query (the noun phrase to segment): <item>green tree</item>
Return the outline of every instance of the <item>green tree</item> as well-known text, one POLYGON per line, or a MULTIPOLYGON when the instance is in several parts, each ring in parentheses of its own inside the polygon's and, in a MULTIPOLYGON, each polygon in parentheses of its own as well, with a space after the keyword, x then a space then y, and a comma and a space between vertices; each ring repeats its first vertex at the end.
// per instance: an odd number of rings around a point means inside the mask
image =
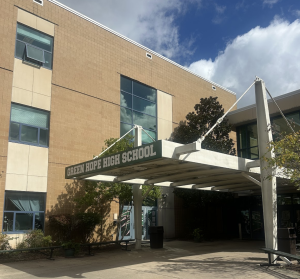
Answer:
MULTIPOLYGON (((172 141, 184 144, 195 142, 197 140, 207 132, 217 121, 220 118, 224 115, 224 110, 222 106, 217 99, 217 97, 210 97, 208 98, 201 98, 200 103, 195 105, 194 108, 195 111, 188 113, 186 117, 186 121, 181 121, 178 126, 174 131, 171 138, 172 141)), ((206 137, 202 143, 202 148, 205 149, 227 154, 235 155, 236 151, 233 147, 234 143, 232 139, 230 139, 229 134, 233 127, 229 124, 227 119, 224 119, 220 124, 216 126, 212 132, 206 137)))
MULTIPOLYGON (((132 205, 132 196, 133 198, 132 186, 131 184, 121 183, 110 183, 104 182, 86 181, 84 185, 84 193, 81 197, 76 199, 79 206, 85 207, 88 205, 90 209, 99 208, 99 205, 108 203, 115 202, 119 204, 119 209, 117 225, 116 234, 116 240, 118 240, 121 222, 121 218, 123 211, 125 205, 132 205)), ((103 154, 99 157, 104 157, 108 155, 128 150, 128 149, 133 148, 132 136, 127 136, 118 142, 103 154)), ((149 202, 150 200, 154 200, 160 197, 161 193, 158 187, 154 187, 149 193, 145 203, 149 202)), ((117 138, 111 138, 106 140, 105 141, 105 147, 102 148, 102 152, 118 140, 117 138)), ((142 188, 144 196, 151 186, 145 185, 144 184, 142 188)))
POLYGON ((267 158, 266 156, 262 157, 268 162, 268 166, 276 169, 276 173, 279 175, 290 178, 291 182, 298 188, 300 189, 300 131, 290 134, 282 134, 275 136, 275 140, 270 143, 269 151, 274 152, 275 156, 274 158, 267 158))

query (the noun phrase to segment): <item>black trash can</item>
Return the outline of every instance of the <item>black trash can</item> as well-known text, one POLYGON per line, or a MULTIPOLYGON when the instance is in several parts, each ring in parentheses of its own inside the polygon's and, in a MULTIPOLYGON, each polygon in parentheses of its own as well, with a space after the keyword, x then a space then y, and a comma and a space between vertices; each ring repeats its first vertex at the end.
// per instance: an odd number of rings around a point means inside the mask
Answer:
POLYGON ((163 240, 164 230, 163 226, 150 226, 148 231, 150 236, 150 248, 155 249, 163 248, 163 240))
POLYGON ((296 255, 296 238, 297 240, 295 228, 278 228, 278 250, 284 252, 291 254, 296 255))

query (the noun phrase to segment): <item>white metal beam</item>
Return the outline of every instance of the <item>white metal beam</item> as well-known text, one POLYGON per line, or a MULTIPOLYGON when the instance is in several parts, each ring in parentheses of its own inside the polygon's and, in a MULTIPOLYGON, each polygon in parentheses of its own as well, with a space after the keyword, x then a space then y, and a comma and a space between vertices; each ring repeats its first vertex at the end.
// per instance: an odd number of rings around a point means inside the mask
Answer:
POLYGON ((216 172, 216 169, 211 169, 207 170, 200 170, 188 172, 185 172, 173 175, 163 176, 156 178, 147 180, 145 183, 146 184, 153 184, 165 181, 170 181, 179 180, 183 178, 197 176, 209 174, 212 174, 216 172))
POLYGON ((237 192, 249 190, 260 190, 259 186, 251 184, 253 185, 251 186, 249 186, 237 188, 229 189, 229 192, 237 192))
POLYGON ((195 165, 190 163, 182 163, 178 164, 164 166, 160 166, 153 168, 141 171, 139 171, 128 174, 121 176, 116 177, 114 180, 114 182, 119 182, 128 180, 147 175, 160 173, 163 172, 174 170, 181 170, 188 169, 194 167, 195 169, 195 165))
POLYGON ((242 176, 243 176, 247 179, 251 181, 261 187, 262 186, 261 182, 256 179, 253 177, 243 172, 242 171, 242 176))
POLYGON ((232 183, 236 183, 243 182, 246 180, 243 178, 239 179, 224 180, 215 182, 209 182, 200 184, 196 184, 192 187, 195 188, 202 188, 212 186, 223 186, 231 184, 232 183))
POLYGON ((219 190, 229 189, 238 188, 244 187, 253 186, 253 183, 248 182, 244 183, 246 182, 243 183, 233 184, 220 186, 214 187, 213 188, 214 191, 219 190))
POLYGON ((246 164, 246 168, 249 168, 247 169, 252 168, 260 167, 260 161, 258 160, 254 160, 256 161, 249 162, 246 164))
POLYGON ((206 183, 215 182, 213 181, 218 182, 223 181, 223 179, 228 179, 236 177, 238 178, 242 176, 241 175, 240 172, 236 172, 229 174, 225 174, 229 172, 224 172, 220 173, 217 169, 216 172, 209 175, 193 179, 184 180, 172 183, 171 184, 172 187, 176 187, 186 185, 193 184, 197 184, 200 182, 206 183))
POLYGON ((201 144, 198 142, 195 142, 181 146, 175 148, 175 151, 176 155, 180 155, 189 153, 196 152, 201 150, 201 144))
MULTIPOLYGON (((269 158, 275 157, 273 153, 269 151, 270 143, 273 139, 272 136, 270 119, 267 99, 265 85, 264 81, 256 77, 255 88, 256 106, 257 120, 258 142, 260 157, 260 167, 262 187, 263 211, 264 218, 265 238, 265 242, 266 248, 277 250, 277 203, 276 182, 275 173, 262 156, 269 158)), ((273 258, 274 261, 274 255, 273 258)))
MULTIPOLYGON (((136 241, 135 248, 137 249, 141 249, 142 231, 142 199, 143 201, 142 194, 142 186, 138 185, 134 184, 136 185, 133 185, 133 195, 134 211, 134 215, 135 237, 136 241)), ((140 126, 136 126, 135 131, 135 135, 134 146, 137 147, 142 145, 142 127, 140 126)))

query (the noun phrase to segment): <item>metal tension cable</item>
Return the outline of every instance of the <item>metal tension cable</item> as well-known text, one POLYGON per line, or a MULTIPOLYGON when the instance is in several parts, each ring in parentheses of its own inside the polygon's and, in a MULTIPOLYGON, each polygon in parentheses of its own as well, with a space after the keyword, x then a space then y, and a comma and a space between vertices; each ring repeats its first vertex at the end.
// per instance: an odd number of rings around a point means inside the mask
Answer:
POLYGON ((288 126, 292 131, 295 135, 295 131, 294 130, 285 116, 279 106, 275 100, 272 96, 270 92, 269 92, 267 88, 266 89, 266 90, 268 94, 277 107, 284 120, 285 120, 288 126))
POLYGON ((206 134, 197 140, 197 142, 199 142, 201 147, 201 144, 204 140, 206 136, 212 132, 214 128, 222 122, 226 116, 234 107, 242 98, 251 88, 255 83, 257 81, 254 81, 250 86, 241 96, 230 108, 222 117, 217 120, 217 121, 206 134))

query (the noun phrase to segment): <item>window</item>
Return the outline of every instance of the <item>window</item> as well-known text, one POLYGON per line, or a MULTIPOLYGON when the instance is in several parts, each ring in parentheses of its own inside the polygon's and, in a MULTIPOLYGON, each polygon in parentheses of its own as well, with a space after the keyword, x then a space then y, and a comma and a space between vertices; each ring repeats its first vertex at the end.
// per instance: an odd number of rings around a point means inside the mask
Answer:
MULTIPOLYGON (((121 136, 130 130, 135 124, 143 127, 152 138, 156 140, 157 126, 157 106, 156 104, 157 94, 156 90, 150 87, 125 77, 121 76, 121 93, 120 97, 121 111, 121 136)), ((152 140, 143 130, 142 135, 142 140, 143 144, 152 142, 152 140)))
POLYGON ((44 230, 45 197, 46 197, 45 193, 23 192, 9 191, 5 191, 5 200, 3 222, 3 232, 25 232, 29 230, 37 229, 44 230))
POLYGON ((44 67, 52 70, 53 45, 53 37, 19 23, 17 25, 17 35, 16 42, 15 57, 21 59, 25 62, 39 67, 44 67))
POLYGON ((237 130, 238 140, 238 156, 244 158, 254 159, 258 159, 259 158, 258 147, 258 142, 257 125, 255 124, 248 124, 250 125, 245 125, 240 127, 239 126, 237 130))
POLYGON ((49 147, 49 112, 41 110, 34 108, 12 103, 11 110, 11 116, 9 137, 9 141, 45 147, 49 147))
POLYGON ((33 2, 37 3, 38 4, 43 6, 43 0, 34 0, 33 2))
MULTIPOLYGON (((249 124, 237 127, 237 136, 238 156, 241 157, 251 159, 259 159, 258 139, 257 128, 257 123, 253 124, 249 124)), ((278 133, 291 133, 290 129, 287 125, 284 119, 280 116, 271 118, 271 122, 273 133, 273 138, 275 141, 278 137, 278 133)), ((300 112, 294 112, 285 115, 287 119, 291 121, 292 128, 296 131, 300 130, 300 112)))

